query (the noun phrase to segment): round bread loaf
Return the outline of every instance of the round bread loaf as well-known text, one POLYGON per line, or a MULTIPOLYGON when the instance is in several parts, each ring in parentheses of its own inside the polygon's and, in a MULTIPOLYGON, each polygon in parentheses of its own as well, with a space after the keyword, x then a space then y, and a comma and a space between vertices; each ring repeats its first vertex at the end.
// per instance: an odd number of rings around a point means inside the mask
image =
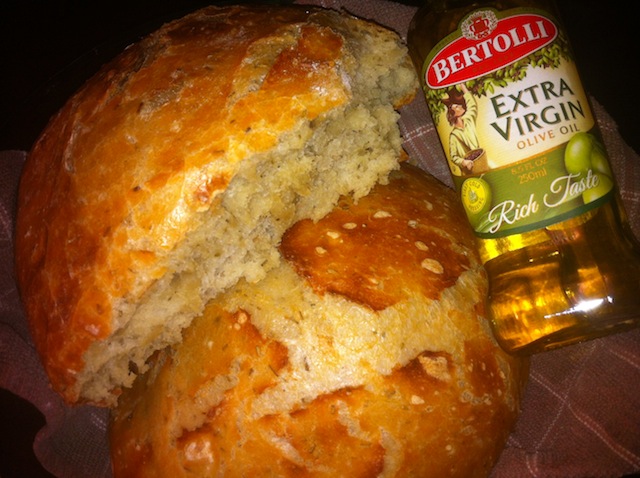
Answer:
POLYGON ((17 280, 35 343, 53 387, 70 403, 88 402, 111 407, 123 387, 129 386, 154 351, 180 340, 181 332, 203 309, 206 302, 242 278, 254 283, 279 262, 277 246, 285 229, 302 218, 318 219, 330 211, 341 195, 362 196, 397 167, 402 148, 396 109, 411 100, 417 88, 416 76, 400 36, 379 26, 335 11, 306 7, 230 6, 206 8, 170 23, 124 51, 86 83, 51 120, 29 154, 20 185, 16 241, 17 280))
POLYGON ((453 191, 414 166, 405 163, 391 178, 356 203, 347 196, 321 221, 302 220, 286 232, 281 245, 282 263, 258 283, 241 282, 208 304, 204 312, 185 330, 183 342, 154 355, 152 368, 120 396, 118 406, 111 411, 110 443, 115 477, 384 477, 486 477, 496 461, 517 418, 528 367, 528 360, 507 355, 494 342, 485 314, 486 276, 475 250, 474 238, 453 191))

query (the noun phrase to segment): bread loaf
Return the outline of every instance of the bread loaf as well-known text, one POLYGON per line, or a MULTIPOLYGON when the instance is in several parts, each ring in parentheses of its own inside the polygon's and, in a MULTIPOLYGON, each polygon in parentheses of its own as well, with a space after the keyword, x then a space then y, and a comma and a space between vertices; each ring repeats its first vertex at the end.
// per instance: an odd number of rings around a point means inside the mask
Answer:
POLYGON ((166 25, 124 51, 86 83, 52 119, 30 152, 20 185, 16 241, 17 280, 34 340, 53 387, 69 402, 112 406, 123 387, 129 386, 154 351, 176 342, 194 317, 202 314, 205 303, 241 279, 253 284, 280 261, 277 246, 285 229, 302 218, 319 219, 331 210, 341 195, 360 198, 398 166, 401 148, 396 109, 411 100, 417 88, 416 75, 398 34, 345 14, 319 8, 272 6, 207 7, 166 25))
POLYGON ((213 301, 185 332, 184 341, 153 356, 154 366, 123 393, 112 413, 110 433, 114 477, 326 477, 471 478, 488 476, 517 417, 528 361, 504 354, 493 339, 485 315, 486 276, 475 251, 474 238, 453 191, 418 168, 405 164, 390 179, 356 202, 344 196, 334 210, 320 221, 302 220, 287 231, 281 244, 282 262, 256 284, 243 280, 213 301))

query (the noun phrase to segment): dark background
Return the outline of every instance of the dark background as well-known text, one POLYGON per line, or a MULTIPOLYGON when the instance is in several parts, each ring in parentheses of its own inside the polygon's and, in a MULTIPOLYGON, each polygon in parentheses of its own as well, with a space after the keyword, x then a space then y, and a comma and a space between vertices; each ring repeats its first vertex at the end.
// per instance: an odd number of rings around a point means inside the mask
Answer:
MULTIPOLYGON (((0 55, 3 73, 0 77, 0 149, 28 149, 52 113, 62 105, 63 101, 108 59, 114 56, 128 44, 156 28, 164 22, 209 3, 225 3, 196 0, 173 1, 169 0, 0 0, 0 55)), ((640 135, 636 112, 640 106, 640 96, 635 88, 640 46, 636 16, 629 10, 602 0, 557 0, 574 48, 586 88, 602 104, 618 123, 620 133, 629 145, 640 153, 640 135)), ((410 4, 420 4, 419 0, 403 0, 410 4)))
MULTIPOLYGON (((51 115, 63 104, 64 100, 106 61, 131 43, 168 20, 210 3, 222 2, 151 0, 84 0, 0 0, 0 59, 2 67, 0 78, 0 149, 28 149, 51 115)), ((637 19, 630 10, 613 3, 600 0, 557 0, 574 48, 586 88, 617 122, 622 138, 640 153, 640 127, 638 123, 640 95, 636 90, 640 48, 637 19)), ((0 478, 31 478, 50 477, 33 458, 32 446, 33 436, 44 423, 40 413, 15 395, 0 389, 0 478)), ((421 2, 405 0, 405 3, 416 4, 421 2)))

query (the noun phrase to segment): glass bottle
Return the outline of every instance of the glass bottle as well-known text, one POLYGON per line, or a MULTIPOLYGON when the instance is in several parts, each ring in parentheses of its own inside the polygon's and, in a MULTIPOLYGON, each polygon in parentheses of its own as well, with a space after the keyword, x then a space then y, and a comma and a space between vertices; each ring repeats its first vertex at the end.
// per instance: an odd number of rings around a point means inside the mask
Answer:
POLYGON ((477 238, 480 255, 489 276, 488 310, 495 336, 505 351, 529 355, 640 326, 640 247, 629 226, 603 143, 578 73, 553 0, 430 0, 417 11, 410 25, 407 42, 458 193, 477 238))

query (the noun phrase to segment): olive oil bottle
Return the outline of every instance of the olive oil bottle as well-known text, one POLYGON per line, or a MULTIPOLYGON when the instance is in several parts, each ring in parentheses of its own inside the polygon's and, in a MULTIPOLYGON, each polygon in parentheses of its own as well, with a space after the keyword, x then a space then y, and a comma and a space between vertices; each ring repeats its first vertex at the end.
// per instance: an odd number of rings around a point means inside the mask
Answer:
POLYGON ((580 79, 566 34, 562 29, 554 2, 545 0, 430 0, 415 13, 408 32, 408 45, 460 199, 477 236, 480 254, 489 276, 488 310, 496 338, 506 352, 532 354, 640 326, 640 247, 629 227, 602 139, 580 79))

